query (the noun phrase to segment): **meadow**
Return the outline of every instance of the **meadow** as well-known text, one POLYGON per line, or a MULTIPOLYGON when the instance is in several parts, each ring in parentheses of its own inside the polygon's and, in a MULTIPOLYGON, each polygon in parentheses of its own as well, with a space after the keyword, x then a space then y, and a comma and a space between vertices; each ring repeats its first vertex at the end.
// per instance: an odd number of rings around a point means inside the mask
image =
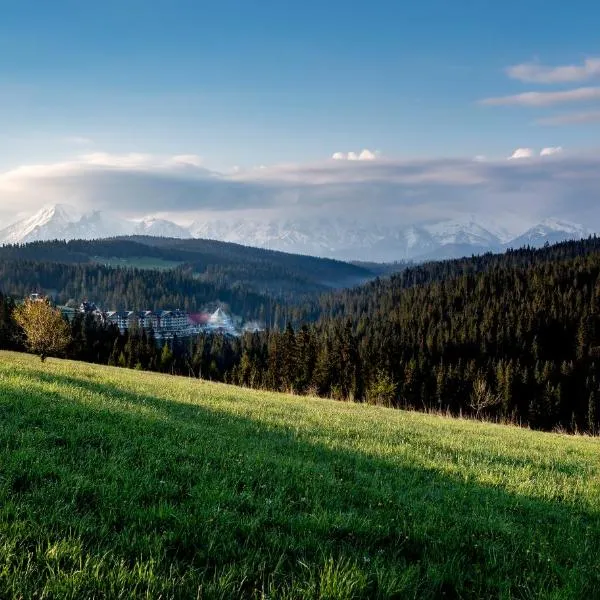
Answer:
POLYGON ((0 598, 261 598, 265 599, 460 598, 600 598, 600 441, 594 438, 544 433, 511 427, 348 403, 259 392, 197 380, 49 359, 44 365, 34 356, 2 352, 0 356, 0 598))

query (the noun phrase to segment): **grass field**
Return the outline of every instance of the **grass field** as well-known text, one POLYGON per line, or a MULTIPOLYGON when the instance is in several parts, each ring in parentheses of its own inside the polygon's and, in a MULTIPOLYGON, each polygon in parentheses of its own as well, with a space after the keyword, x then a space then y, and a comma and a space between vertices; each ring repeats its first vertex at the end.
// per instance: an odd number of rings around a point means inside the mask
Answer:
POLYGON ((600 598, 600 441, 364 406, 256 392, 199 381, 49 359, 46 364, 31 356, 0 352, 0 598, 329 598, 600 598))

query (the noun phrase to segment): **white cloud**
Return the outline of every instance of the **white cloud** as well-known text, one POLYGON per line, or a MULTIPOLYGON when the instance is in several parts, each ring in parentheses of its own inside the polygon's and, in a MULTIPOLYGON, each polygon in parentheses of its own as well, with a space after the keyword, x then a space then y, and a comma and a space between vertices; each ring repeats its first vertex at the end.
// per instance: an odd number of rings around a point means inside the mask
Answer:
POLYGON ((359 160, 375 160, 377 157, 377 153, 371 151, 367 149, 363 149, 359 156, 359 160))
POLYGON ((542 65, 536 62, 524 63, 508 67, 506 70, 507 75, 511 78, 530 83, 550 84, 561 83, 570 83, 588 80, 596 77, 600 77, 600 57, 587 58, 581 65, 566 65, 551 67, 542 65))
POLYGON ((563 114, 539 119, 535 122, 541 125, 549 125, 554 126, 572 124, 579 124, 596 122, 600 121, 600 110, 594 110, 594 111, 571 113, 563 114))
POLYGON ((360 161, 369 161, 374 160, 379 157, 379 152, 376 151, 374 152, 368 149, 364 149, 359 153, 354 151, 346 152, 336 152, 332 155, 332 159, 337 160, 360 161))
POLYGON ((515 95, 487 98, 480 101, 481 104, 489 106, 521 106, 534 107, 547 106, 564 103, 600 100, 600 87, 584 87, 570 90, 547 92, 527 92, 515 95))
POLYGON ((237 172, 217 173, 198 166, 195 159, 137 154, 133 155, 89 154, 60 163, 24 166, 0 173, 0 224, 6 224, 21 212, 32 212, 44 204, 62 202, 74 205, 81 211, 95 209, 131 217, 157 213, 189 216, 227 211, 231 214, 252 210, 272 211, 284 215, 317 213, 323 216, 358 215, 365 220, 381 219, 404 226, 430 219, 442 220, 464 213, 495 215, 500 209, 531 217, 556 215, 592 223, 595 214, 600 225, 600 210, 596 202, 600 181, 600 155, 555 154, 552 161, 531 149, 521 148, 512 154, 528 160, 495 160, 475 161, 472 157, 419 160, 359 160, 351 164, 346 160, 327 160, 309 164, 281 165, 237 172))
POLYGON ((157 160, 152 154, 134 153, 122 154, 120 155, 103 152, 97 152, 86 154, 80 157, 80 164, 102 167, 119 168, 127 169, 134 168, 146 168, 157 165, 157 160))
POLYGON ((561 153, 563 152, 563 148, 559 146, 557 147, 547 147, 543 148, 540 152, 540 156, 549 156, 561 153))
POLYGON ((517 159, 525 159, 532 158, 534 154, 533 150, 530 148, 517 148, 508 159, 510 160, 517 159))

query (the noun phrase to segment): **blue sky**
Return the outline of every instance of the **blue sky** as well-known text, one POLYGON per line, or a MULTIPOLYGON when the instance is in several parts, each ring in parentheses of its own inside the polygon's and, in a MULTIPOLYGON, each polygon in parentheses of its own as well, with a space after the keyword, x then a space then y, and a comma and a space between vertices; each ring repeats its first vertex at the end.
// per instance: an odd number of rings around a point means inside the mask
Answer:
MULTIPOLYGON (((583 148, 594 145, 600 131, 600 121, 558 126, 537 125, 537 119, 572 110, 570 105, 546 107, 484 106, 477 103, 482 98, 569 87, 527 83, 509 78, 503 70, 508 66, 537 60, 549 66, 579 64, 586 58, 600 55, 600 9, 595 2, 556 2, 552 0, 490 1, 351 2, 182 1, 106 0, 102 2, 13 0, 2 2, 0 29, 0 167, 60 158, 74 153, 86 137, 105 152, 191 153, 200 155, 214 168, 318 160, 336 151, 369 148, 397 157, 499 155, 518 147, 561 146, 583 148)), ((583 111, 589 103, 577 103, 576 110, 583 111)))
POLYGON ((60 200, 83 208, 100 207, 134 217, 152 211, 181 220, 201 213, 249 208, 287 213, 327 207, 328 214, 360 214, 367 201, 375 216, 377 205, 401 224, 457 216, 462 212, 510 213, 510 221, 524 223, 552 215, 590 221, 600 229, 600 212, 595 208, 600 187, 600 7, 596 1, 513 0, 325 1, 289 1, 77 0, 0 0, 0 226, 41 205, 60 200), (355 158, 364 150, 369 161, 332 161, 331 156, 355 158))

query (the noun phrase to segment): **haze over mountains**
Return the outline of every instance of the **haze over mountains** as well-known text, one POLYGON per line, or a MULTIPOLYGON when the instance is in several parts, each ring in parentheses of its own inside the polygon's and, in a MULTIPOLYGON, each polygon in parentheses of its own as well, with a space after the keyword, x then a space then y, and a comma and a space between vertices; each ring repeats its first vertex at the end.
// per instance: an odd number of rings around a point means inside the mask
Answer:
POLYGON ((474 214, 458 219, 405 227, 388 224, 368 224, 346 219, 318 218, 244 219, 216 219, 197 221, 186 227, 167 220, 150 217, 139 220, 129 220, 98 211, 81 214, 77 209, 65 204, 58 204, 45 207, 33 215, 0 230, 0 244, 10 244, 57 239, 95 239, 125 235, 143 235, 177 238, 206 238, 295 253, 336 258, 346 260, 385 261, 449 258, 528 245, 535 247, 564 240, 585 238, 594 232, 584 226, 570 221, 548 218, 534 226, 518 232, 505 230, 488 219, 480 221, 474 214))

